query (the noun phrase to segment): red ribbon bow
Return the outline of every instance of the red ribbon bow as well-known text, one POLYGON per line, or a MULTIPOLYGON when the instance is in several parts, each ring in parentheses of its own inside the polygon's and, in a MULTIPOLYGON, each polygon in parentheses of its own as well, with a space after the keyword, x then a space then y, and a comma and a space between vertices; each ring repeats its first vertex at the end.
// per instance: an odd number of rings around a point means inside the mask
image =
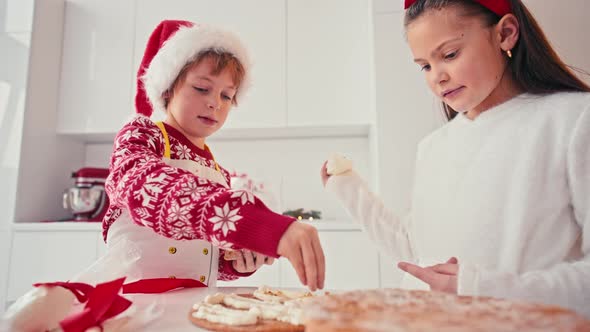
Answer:
POLYGON ((37 283, 32 286, 36 287, 43 286, 48 286, 53 287, 57 286, 65 288, 72 292, 80 303, 87 303, 81 312, 73 314, 60 321, 60 325, 64 332, 83 332, 92 327, 101 326, 103 322, 125 311, 132 303, 132 302, 119 295, 119 292, 125 293, 161 293, 181 288, 208 287, 200 281, 193 279, 172 279, 166 278, 144 279, 123 285, 125 277, 104 283, 98 284, 94 288, 90 285, 82 283, 59 282, 43 283, 37 283))
POLYGON ((81 312, 73 314, 60 321, 60 325, 64 332, 83 332, 92 327, 97 326, 101 326, 104 321, 121 313, 127 309, 132 303, 118 294, 122 288, 125 278, 121 278, 106 283, 98 284, 94 287, 83 283, 56 282, 50 283, 40 283, 34 284, 35 287, 44 286, 59 286, 67 289, 71 291, 81 303, 87 302, 84 308, 81 312))
MULTIPOLYGON (((476 1, 496 14, 501 17, 511 12, 511 8, 509 0, 474 0, 476 1)), ((408 8, 418 0, 405 0, 404 5, 404 9, 408 8)))

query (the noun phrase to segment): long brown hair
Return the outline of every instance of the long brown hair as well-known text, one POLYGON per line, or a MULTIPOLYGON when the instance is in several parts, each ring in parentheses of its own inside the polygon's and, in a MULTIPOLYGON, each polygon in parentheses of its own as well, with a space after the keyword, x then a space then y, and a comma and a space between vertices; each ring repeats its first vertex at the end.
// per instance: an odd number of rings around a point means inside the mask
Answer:
MULTIPOLYGON (((540 95, 558 92, 576 91, 590 92, 590 86, 585 83, 573 73, 570 67, 561 60, 551 45, 535 18, 520 0, 509 0, 513 13, 519 23, 519 38, 512 51, 513 57, 508 60, 508 66, 515 81, 525 92, 540 95)), ((415 20, 425 12, 432 9, 440 9, 450 6, 460 6, 465 16, 480 16, 489 27, 498 23, 501 17, 477 2, 472 0, 417 0, 414 4, 405 11, 404 25, 407 29, 408 25, 415 20)), ((443 101, 443 108, 445 115, 450 122, 458 113, 443 101)))

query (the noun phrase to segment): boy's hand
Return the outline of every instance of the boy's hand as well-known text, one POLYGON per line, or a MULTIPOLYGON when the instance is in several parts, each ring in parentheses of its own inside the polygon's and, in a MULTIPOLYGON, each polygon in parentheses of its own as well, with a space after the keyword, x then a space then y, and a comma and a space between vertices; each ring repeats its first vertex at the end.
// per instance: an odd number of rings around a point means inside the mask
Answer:
POLYGON ((295 269, 302 284, 307 285, 312 292, 318 289, 323 289, 324 285, 325 271, 325 260, 323 250, 321 246, 317 230, 315 227, 296 221, 291 224, 281 238, 278 245, 277 252, 280 255, 287 258, 295 269))
POLYGON ((234 255, 236 256, 232 258, 232 265, 235 270, 240 273, 246 273, 253 272, 260 268, 264 264, 270 265, 274 263, 274 258, 258 253, 248 250, 235 250, 234 255))
POLYGON ((459 267, 457 258, 453 257, 445 263, 423 268, 414 264, 403 262, 398 263, 399 268, 430 285, 431 290, 457 294, 457 287, 458 282, 457 277, 459 267))

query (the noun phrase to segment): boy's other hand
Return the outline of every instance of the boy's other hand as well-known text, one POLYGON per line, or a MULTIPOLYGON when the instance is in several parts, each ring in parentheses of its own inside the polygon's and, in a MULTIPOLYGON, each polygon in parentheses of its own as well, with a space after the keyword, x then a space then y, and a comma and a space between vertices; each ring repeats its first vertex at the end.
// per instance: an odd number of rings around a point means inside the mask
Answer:
POLYGON ((263 264, 272 265, 274 262, 274 258, 269 256, 264 255, 259 253, 243 249, 245 250, 236 250, 235 253, 236 257, 232 261, 232 265, 235 270, 240 273, 246 273, 253 272, 260 268, 263 264))

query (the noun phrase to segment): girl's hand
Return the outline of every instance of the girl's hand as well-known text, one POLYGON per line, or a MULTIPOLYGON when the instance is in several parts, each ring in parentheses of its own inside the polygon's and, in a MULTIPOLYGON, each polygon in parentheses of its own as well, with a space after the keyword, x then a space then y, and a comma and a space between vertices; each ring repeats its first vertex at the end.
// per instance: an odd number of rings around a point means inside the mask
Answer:
POLYGON ((458 285, 457 276, 459 267, 457 258, 453 257, 445 263, 423 268, 414 264, 403 262, 398 263, 399 268, 430 285, 431 290, 457 294, 457 283, 458 285))
POLYGON ((321 171, 320 173, 323 186, 325 187, 327 182, 330 177, 330 176, 327 171, 327 161, 325 161, 322 166, 321 171))
POLYGON ((232 261, 232 265, 235 270, 240 273, 246 273, 253 272, 260 268, 264 264, 270 265, 274 263, 274 258, 269 256, 268 256, 248 250, 237 250, 238 257, 232 261))
POLYGON ((325 259, 316 227, 296 221, 295 220, 287 229, 280 239, 277 249, 278 254, 288 259, 297 273, 302 284, 308 286, 311 291, 318 289, 323 289, 324 285, 325 271, 325 259))

